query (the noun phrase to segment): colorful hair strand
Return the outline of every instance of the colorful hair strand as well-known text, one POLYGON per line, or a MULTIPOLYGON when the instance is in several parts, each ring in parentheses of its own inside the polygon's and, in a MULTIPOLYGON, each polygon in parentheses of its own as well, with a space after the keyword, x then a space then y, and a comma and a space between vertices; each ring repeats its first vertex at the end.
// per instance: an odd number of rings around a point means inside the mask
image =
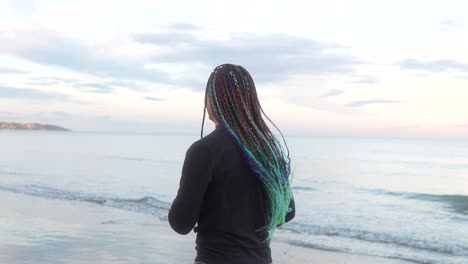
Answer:
POLYGON ((208 80, 205 97, 205 105, 202 124, 201 134, 203 138, 203 129, 206 112, 207 103, 209 103, 213 111, 214 119, 235 139, 247 161, 250 168, 263 184, 268 201, 267 216, 267 225, 260 230, 268 229, 269 233, 268 241, 270 241, 276 228, 284 223, 292 196, 290 185, 291 164, 288 147, 282 133, 279 129, 264 112, 260 104, 253 79, 246 69, 241 66, 230 64, 224 64, 215 68, 208 80), (284 148, 268 127, 262 118, 262 114, 279 131, 284 144, 284 148))

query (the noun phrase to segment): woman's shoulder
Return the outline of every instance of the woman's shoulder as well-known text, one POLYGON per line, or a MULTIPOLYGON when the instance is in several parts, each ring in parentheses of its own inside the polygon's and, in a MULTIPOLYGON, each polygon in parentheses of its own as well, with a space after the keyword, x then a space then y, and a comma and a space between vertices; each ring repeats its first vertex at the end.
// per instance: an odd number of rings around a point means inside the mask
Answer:
POLYGON ((228 133, 225 129, 219 126, 217 128, 211 132, 204 137, 197 141, 198 142, 200 142, 197 144, 203 144, 210 145, 217 144, 221 144, 225 143, 226 139, 229 137, 227 133, 228 133))
POLYGON ((222 147, 226 142, 226 135, 222 128, 216 128, 216 129, 212 131, 212 132, 200 139, 192 143, 192 144, 189 149, 190 150, 191 149, 198 152, 202 151, 215 150, 222 147))
POLYGON ((217 127, 217 128, 207 135, 200 139, 192 143, 189 149, 191 151, 203 154, 208 154, 219 155, 226 148, 232 143, 232 141, 227 131, 221 127, 217 127))

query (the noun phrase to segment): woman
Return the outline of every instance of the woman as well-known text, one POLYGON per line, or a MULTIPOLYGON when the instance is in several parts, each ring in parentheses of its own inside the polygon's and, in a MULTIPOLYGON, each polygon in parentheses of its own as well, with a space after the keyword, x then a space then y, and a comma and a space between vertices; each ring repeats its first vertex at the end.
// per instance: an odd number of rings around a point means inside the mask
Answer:
POLYGON ((267 126, 262 117, 262 113, 271 122, 261 108, 252 77, 243 67, 225 63, 215 68, 208 80, 205 96, 205 105, 202 124, 202 138, 194 143, 187 151, 184 163, 178 192, 169 212, 169 221, 172 228, 180 234, 187 234, 193 229, 197 233, 196 244, 197 255, 194 263, 221 264, 256 264, 271 263, 270 241, 274 231, 278 226, 292 219, 295 214, 295 207, 289 181, 290 169, 289 152, 285 153, 282 146, 267 126), (216 126, 215 130, 203 138, 203 128, 206 111, 216 126))

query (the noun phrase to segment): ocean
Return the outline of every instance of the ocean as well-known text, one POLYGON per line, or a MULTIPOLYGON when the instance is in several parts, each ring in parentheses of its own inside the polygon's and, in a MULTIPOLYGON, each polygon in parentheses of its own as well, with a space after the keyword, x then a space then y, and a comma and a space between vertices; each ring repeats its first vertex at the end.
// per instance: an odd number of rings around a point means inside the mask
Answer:
MULTIPOLYGON (((0 263, 87 263, 90 259, 97 263, 140 263, 165 263, 156 261, 163 256, 170 258, 171 254, 152 242, 154 236, 164 236, 170 244, 176 233, 156 231, 168 228, 167 212, 176 193, 186 149, 199 137, 195 134, 176 134, 26 131, 0 131, 0 198, 0 238, 0 263), (121 226, 118 233, 111 226, 121 226), (36 215, 50 215, 55 217, 45 218, 36 215)), ((292 187, 297 207, 296 218, 283 226, 275 233, 275 240, 307 249, 317 249, 381 257, 415 263, 468 263, 468 140, 337 137, 299 137, 286 135, 291 154, 293 169, 292 187)), ((176 263, 177 259, 166 260, 166 263, 176 263)))

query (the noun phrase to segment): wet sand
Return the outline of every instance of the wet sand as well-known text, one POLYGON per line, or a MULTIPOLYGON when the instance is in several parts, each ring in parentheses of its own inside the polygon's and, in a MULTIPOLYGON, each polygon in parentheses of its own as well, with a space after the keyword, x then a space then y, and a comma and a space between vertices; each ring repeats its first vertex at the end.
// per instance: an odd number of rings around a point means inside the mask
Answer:
MULTIPOLYGON (((167 222, 151 215, 125 211, 88 203, 48 199, 0 191, 1 210, 0 215, 0 263, 18 264, 93 263, 109 264, 160 263, 192 263, 195 255, 194 242, 195 237, 193 233, 186 236, 181 236, 172 231, 167 222)), ((408 263, 403 261, 336 252, 318 250, 287 244, 283 242, 275 241, 272 245, 274 263, 301 263, 342 264, 346 263, 373 264, 408 263)))

